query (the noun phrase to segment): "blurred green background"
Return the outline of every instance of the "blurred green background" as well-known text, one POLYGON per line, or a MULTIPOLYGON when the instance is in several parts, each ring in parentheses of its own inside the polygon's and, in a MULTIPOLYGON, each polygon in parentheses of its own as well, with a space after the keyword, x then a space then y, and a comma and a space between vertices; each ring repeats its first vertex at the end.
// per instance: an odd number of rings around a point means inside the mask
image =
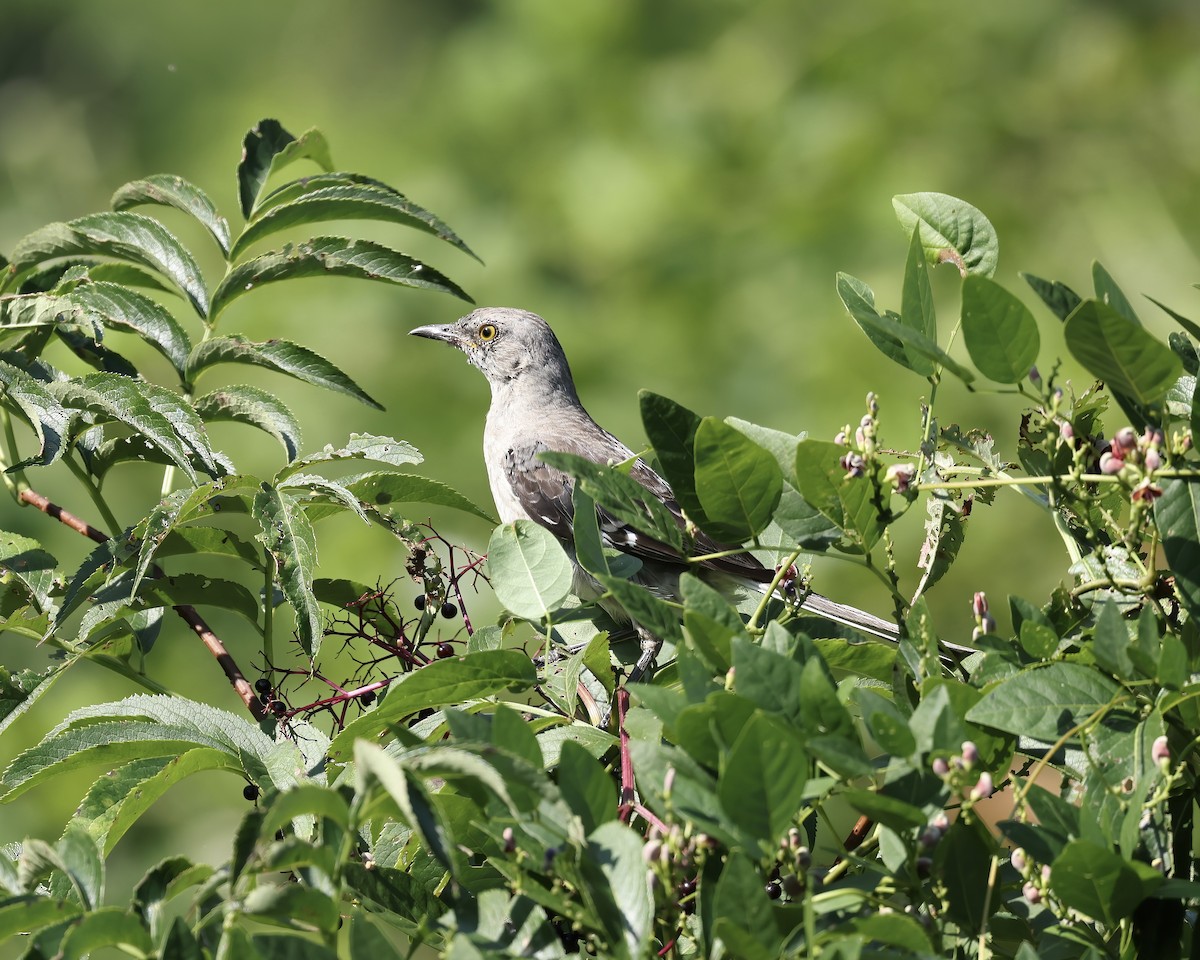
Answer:
MULTIPOLYGON (((442 268, 483 304, 518 305, 542 313, 557 327, 591 413, 634 446, 642 442, 635 391, 646 386, 698 410, 827 438, 862 415, 867 390, 880 394, 885 443, 911 448, 927 384, 881 358, 848 319, 834 292, 834 272, 844 269, 874 286, 880 305, 897 308, 906 244, 889 204, 893 194, 933 189, 966 198, 992 218, 1002 242, 998 279, 1032 303, 1019 269, 1088 289, 1091 259, 1100 258, 1132 297, 1145 291, 1194 317, 1200 213, 1200 7, 1192 0, 979 4, 893 3, 559 0, 388 0, 99 4, 6 0, 0 13, 0 252, 40 225, 105 208, 117 185, 152 172, 177 172, 203 187, 236 223, 235 168, 244 131, 261 117, 276 117, 295 134, 316 125, 329 137, 337 166, 383 179, 446 219, 487 263, 483 267, 428 237, 376 226, 366 232, 442 268)), ((223 331, 297 339, 330 357, 387 406, 387 413, 264 375, 301 416, 309 449, 363 431, 404 437, 426 453, 426 472, 490 504, 479 449, 487 386, 455 353, 404 336, 416 324, 453 321, 466 308, 444 296, 346 280, 314 280, 265 288, 239 300, 223 318, 223 331)), ((959 565, 931 596, 938 625, 950 637, 970 632, 970 592, 985 589, 998 609, 1009 592, 1041 601, 1065 572, 1064 554, 1046 518, 1011 494, 1001 509, 976 509, 959 565)), ((117 888, 169 851, 220 862, 243 806, 238 785, 218 776, 173 792, 117 851, 112 864, 117 888)), ((400 574, 401 553, 380 533, 342 519, 323 530, 320 574, 372 581, 400 574)), ((68 677, 0 743, 2 763, 77 705, 135 692, 87 665, 68 677)), ((240 706, 200 646, 171 624, 149 665, 184 693, 236 710, 240 706)), ((946 383, 938 398, 942 422, 986 427, 1011 456, 1020 408, 1013 398, 946 383)), ((0 811, 0 840, 56 835, 90 779, 79 777, 77 790, 36 791, 0 811)), ((816 563, 818 590, 883 613, 889 607, 875 584, 846 565, 816 563)), ((132 522, 157 498, 158 472, 129 467, 110 484, 122 522, 132 522)), ((39 538, 67 564, 85 551, 43 517, 3 505, 3 526, 39 538)), ((214 433, 247 469, 272 470, 280 454, 242 427, 214 433)), ((923 518, 913 514, 898 529, 897 559, 911 590, 923 518)), ((91 516, 69 475, 53 471, 34 481, 56 501, 91 516)), ((437 516, 440 531, 482 550, 489 530, 479 521, 437 516)), ((249 673, 254 652, 237 621, 212 618, 249 673)), ((956 277, 937 273, 943 343, 956 309, 956 277)), ((1062 350, 1057 320, 1038 307, 1045 370, 1062 350)), ((26 640, 0 635, 5 665, 38 661, 26 640)), ((207 255, 206 239, 181 218, 166 220, 207 255)), ((1165 338, 1167 322, 1139 297, 1144 321, 1165 338)))

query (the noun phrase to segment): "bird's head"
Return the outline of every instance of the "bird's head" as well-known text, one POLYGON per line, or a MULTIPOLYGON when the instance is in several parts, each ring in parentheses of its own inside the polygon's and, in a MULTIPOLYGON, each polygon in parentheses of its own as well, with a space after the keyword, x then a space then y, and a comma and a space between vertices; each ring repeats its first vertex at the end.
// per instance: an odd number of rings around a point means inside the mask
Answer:
POLYGON ((539 382, 553 389, 568 390, 573 397, 574 390, 564 353, 555 335, 544 319, 528 311, 502 307, 485 307, 476 310, 451 324, 422 326, 410 331, 411 335, 442 341, 462 350, 471 364, 479 369, 494 388, 522 380, 539 382))

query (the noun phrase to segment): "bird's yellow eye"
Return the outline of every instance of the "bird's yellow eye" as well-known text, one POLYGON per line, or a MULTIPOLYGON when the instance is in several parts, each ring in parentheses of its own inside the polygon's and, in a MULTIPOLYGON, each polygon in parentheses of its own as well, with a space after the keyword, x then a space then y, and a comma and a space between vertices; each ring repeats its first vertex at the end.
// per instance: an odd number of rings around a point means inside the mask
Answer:
POLYGON ((485 342, 493 340, 497 334, 497 329, 495 325, 489 323, 485 323, 480 326, 478 330, 478 338, 485 342))

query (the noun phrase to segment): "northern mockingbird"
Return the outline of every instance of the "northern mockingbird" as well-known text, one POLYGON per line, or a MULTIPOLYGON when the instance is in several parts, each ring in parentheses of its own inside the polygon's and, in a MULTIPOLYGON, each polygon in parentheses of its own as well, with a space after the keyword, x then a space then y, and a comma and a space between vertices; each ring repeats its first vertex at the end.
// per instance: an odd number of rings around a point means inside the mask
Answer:
MULTIPOLYGON (((595 422, 579 400, 566 357, 551 327, 539 315, 513 308, 488 307, 476 310, 452 324, 421 326, 410 334, 447 343, 461 350, 489 381, 492 397, 484 432, 484 459, 496 508, 502 522, 529 519, 550 530, 573 557, 573 477, 539 459, 547 451, 575 454, 602 465, 630 461, 636 453, 595 422)), ((676 598, 679 574, 687 570, 727 581, 734 579, 759 585, 760 593, 776 574, 746 552, 691 563, 664 545, 599 509, 599 530, 606 546, 638 558, 643 564, 633 579, 661 596, 676 598)), ((894 624, 811 592, 802 601, 802 609, 885 640, 896 641, 899 632, 894 624)), ((687 523, 668 483, 639 458, 634 461, 629 475, 666 506, 682 526, 687 523)), ((732 549, 698 530, 691 539, 692 556, 718 555, 732 549)), ((585 600, 601 598, 603 588, 576 563, 574 592, 585 600)), ((644 649, 634 674, 648 669, 661 642, 635 622, 644 649)), ((632 620, 615 602, 600 599, 601 606, 620 622, 632 620)))

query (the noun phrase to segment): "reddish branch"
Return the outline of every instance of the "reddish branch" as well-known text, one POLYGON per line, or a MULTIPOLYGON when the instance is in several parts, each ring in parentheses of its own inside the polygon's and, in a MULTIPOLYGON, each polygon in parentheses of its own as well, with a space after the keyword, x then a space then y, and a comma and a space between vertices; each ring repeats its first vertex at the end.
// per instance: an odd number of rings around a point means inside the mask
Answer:
MULTIPOLYGON (((179 604, 172 608, 183 619, 209 650, 244 703, 256 720, 264 718, 263 709, 254 691, 223 644, 192 605, 179 604)), ((30 489, 24 489, 19 496, 20 500, 35 507, 73 530, 97 543, 105 543, 110 539, 108 535, 57 505, 44 496, 30 489)), ((155 568, 155 575, 161 575, 161 571, 155 568)))

